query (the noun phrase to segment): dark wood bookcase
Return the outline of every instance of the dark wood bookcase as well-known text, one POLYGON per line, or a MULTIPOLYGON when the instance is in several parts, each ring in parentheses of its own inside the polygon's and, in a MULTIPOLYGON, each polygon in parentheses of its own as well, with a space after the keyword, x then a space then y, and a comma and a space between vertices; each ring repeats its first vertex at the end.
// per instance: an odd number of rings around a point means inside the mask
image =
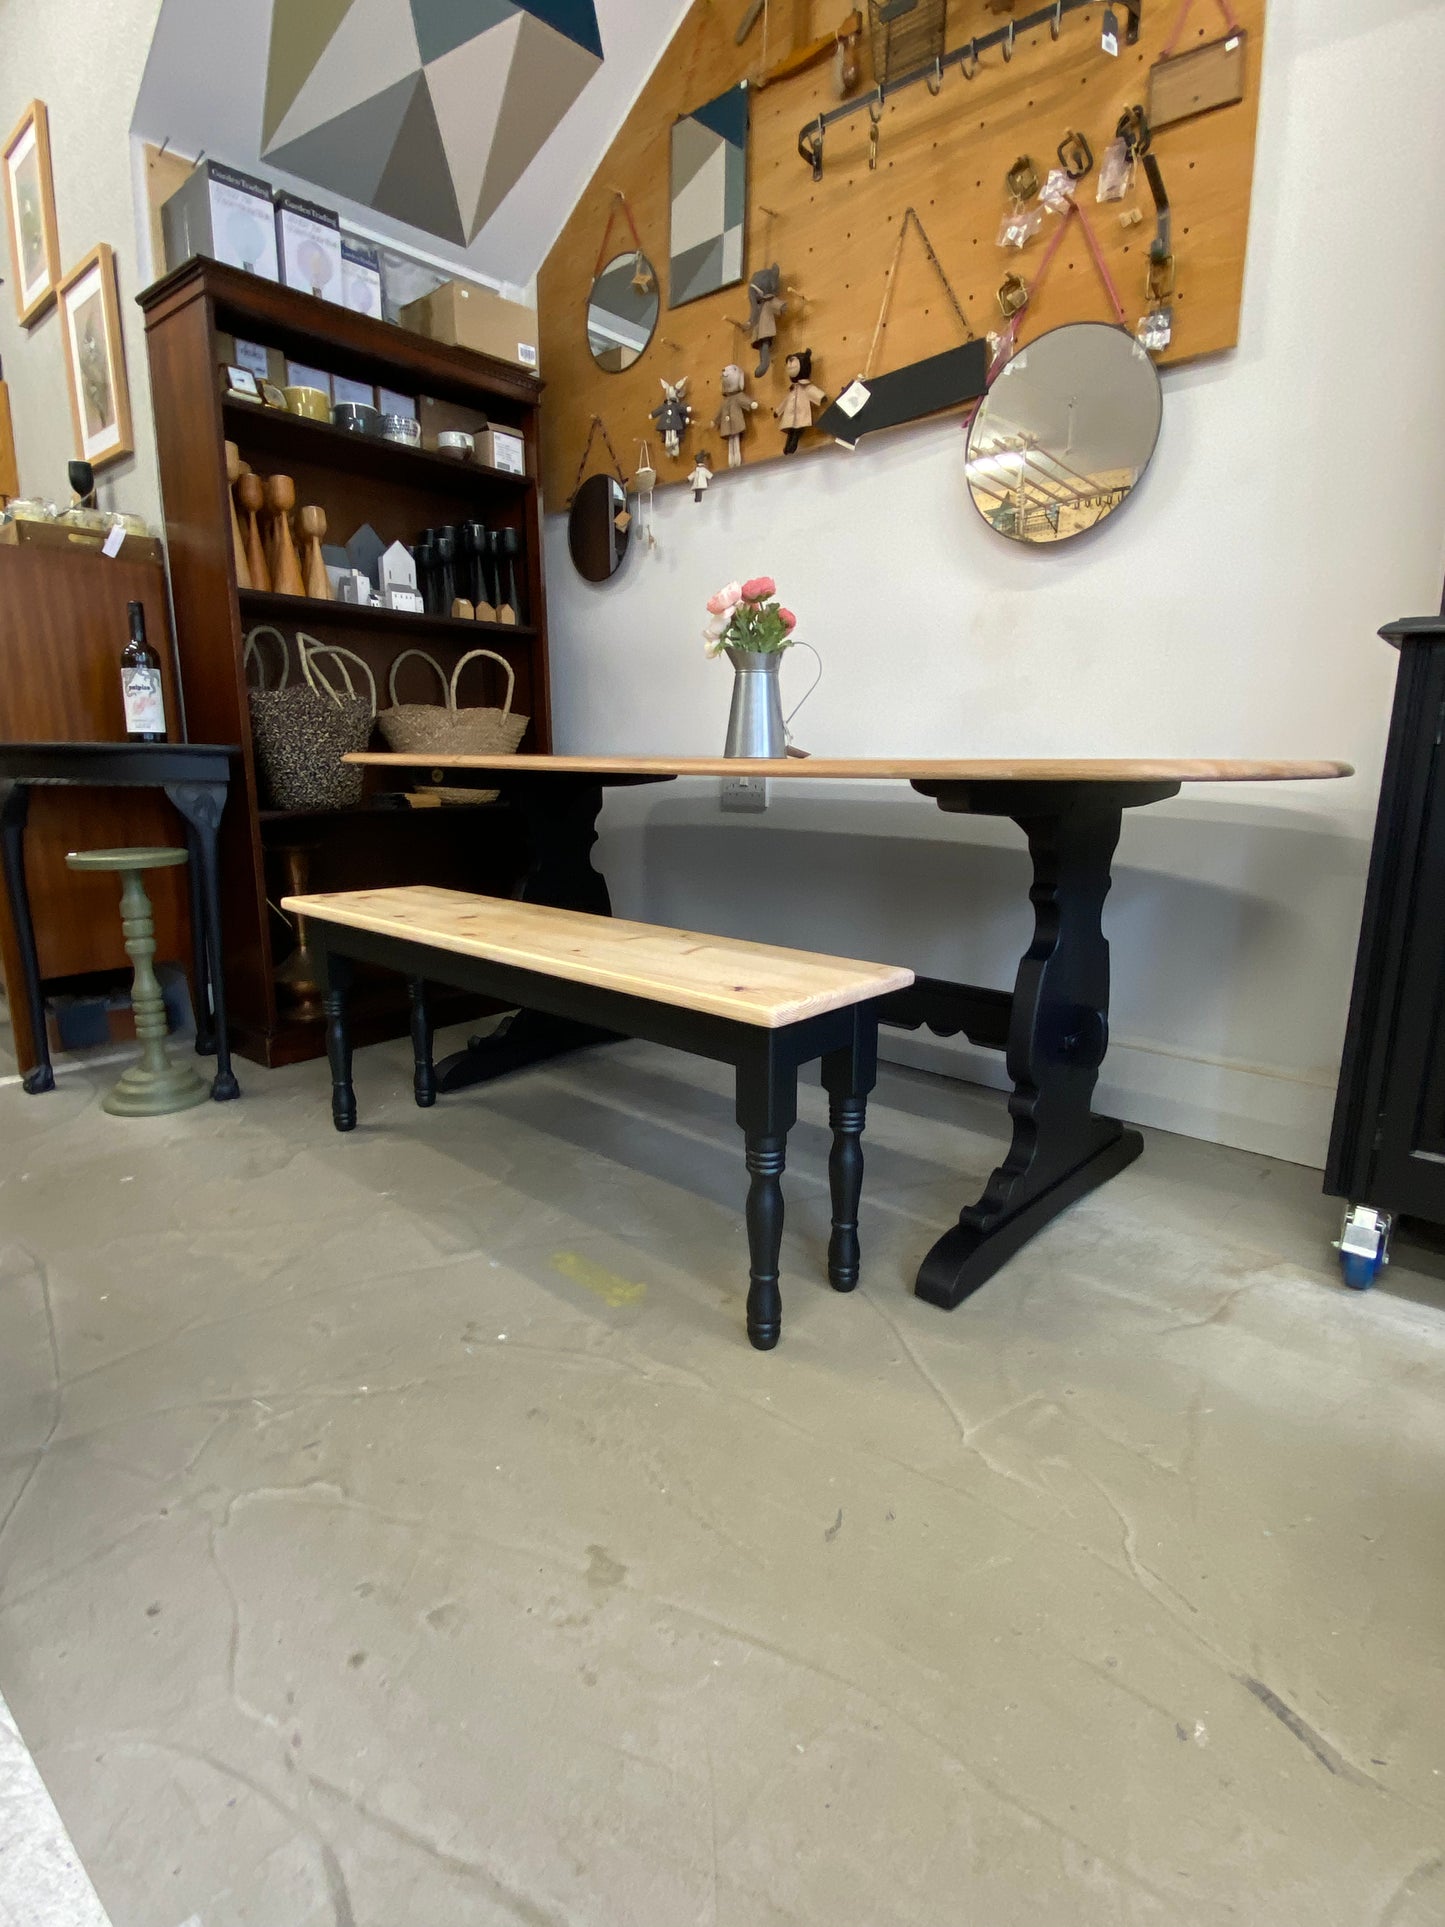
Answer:
MULTIPOLYGON (((550 703, 539 502, 539 377, 502 361, 450 346, 198 257, 142 292, 187 734, 193 740, 243 744, 243 775, 223 823, 222 862, 227 982, 237 1051, 270 1066, 318 1056, 324 1048, 321 1024, 290 1004, 274 973, 296 937, 272 906, 287 887, 282 851, 304 847, 310 886, 319 890, 418 880, 506 894, 525 860, 518 828, 504 808, 481 805, 421 810, 387 807, 385 787, 371 779, 362 804, 351 810, 299 813, 264 809, 251 742, 243 646, 257 623, 273 624, 291 641, 298 629, 353 650, 371 666, 384 707, 389 667, 405 647, 422 646, 448 673, 467 649, 483 646, 503 655, 516 675, 514 707, 531 718, 522 750, 551 750, 550 703), (328 542, 343 542, 365 521, 386 541, 413 542, 421 528, 472 520, 520 531, 524 624, 487 624, 238 589, 233 561, 224 445, 230 439, 257 473, 293 476, 299 504, 318 503, 328 514, 328 542), (352 379, 474 408, 523 436, 528 454, 525 478, 225 399, 219 333, 277 348, 290 359, 352 379)), ((405 1032, 405 995, 399 986, 379 979, 364 998, 356 1027, 358 1042, 405 1032)), ((461 699, 500 703, 506 680, 493 664, 470 667, 461 699)), ((413 700, 440 698, 411 679, 422 667, 412 664, 403 694, 413 700)), ((474 1002, 440 1011, 442 1022, 478 1008, 474 1002)))

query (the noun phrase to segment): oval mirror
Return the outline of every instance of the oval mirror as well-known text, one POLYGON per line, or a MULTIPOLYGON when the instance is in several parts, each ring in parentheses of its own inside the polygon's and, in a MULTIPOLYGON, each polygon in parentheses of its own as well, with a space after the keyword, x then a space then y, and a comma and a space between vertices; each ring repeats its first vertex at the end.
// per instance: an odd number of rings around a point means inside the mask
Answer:
POLYGON ((1105 521, 1130 496, 1152 457, 1160 429, 1162 396, 1157 369, 1134 337, 1110 323, 1061 325, 1020 349, 994 382, 970 426, 966 462, 967 483, 976 509, 994 529, 1014 540, 1033 544, 1063 542, 1105 521))
POLYGON ((617 572, 625 555, 628 543, 628 527, 618 528, 616 517, 626 509, 626 493, 615 476, 599 473, 588 477, 576 491, 569 514, 568 540, 571 558, 580 575, 590 582, 604 582, 617 572))
POLYGON ((649 261, 640 251, 616 255, 595 278, 589 298, 586 318, 588 347, 598 367, 607 372, 620 372, 630 367, 648 346, 660 312, 656 276, 649 261))

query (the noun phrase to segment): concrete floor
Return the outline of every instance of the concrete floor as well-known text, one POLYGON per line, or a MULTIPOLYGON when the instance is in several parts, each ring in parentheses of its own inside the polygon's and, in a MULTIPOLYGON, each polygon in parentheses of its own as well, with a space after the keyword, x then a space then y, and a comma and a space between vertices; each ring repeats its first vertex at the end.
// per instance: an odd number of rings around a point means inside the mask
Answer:
POLYGON ((108 1119, 95 1100, 113 1069, 77 1072, 41 1101, 0 1093, 0 1683, 116 1927, 855 1927, 1425 1927, 1445 1920, 1445 1535, 1445 1297, 1400 1264, 1387 1291, 1345 1294, 1328 1251, 1335 1216, 1311 1172, 1155 1133, 1142 1163, 1056 1224, 964 1309, 946 1316, 908 1294, 911 1266, 998 1154, 1000 1101, 914 1072, 887 1072, 870 1118, 864 1289, 840 1298, 822 1280, 827 1213, 822 1095, 810 1086, 790 1159, 783 1345, 762 1357, 742 1337, 742 1165, 721 1070, 630 1044, 416 1112, 402 1046, 358 1054, 362 1130, 332 1134, 320 1067, 244 1072, 245 1101, 145 1123, 108 1119))

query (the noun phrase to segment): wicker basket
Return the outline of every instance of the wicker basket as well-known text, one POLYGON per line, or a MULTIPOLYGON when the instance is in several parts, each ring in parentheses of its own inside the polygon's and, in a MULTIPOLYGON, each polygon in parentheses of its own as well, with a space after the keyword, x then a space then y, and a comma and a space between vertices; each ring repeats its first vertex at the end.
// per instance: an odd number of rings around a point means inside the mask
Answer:
MULTIPOLYGON (((393 706, 380 712, 377 721, 389 748, 396 752, 429 756, 435 754, 509 755, 515 753, 531 719, 511 711, 516 679, 507 659, 488 649, 471 650, 460 658, 449 681, 438 662, 423 650, 412 648, 402 652, 392 665, 387 685, 393 706), (466 664, 483 656, 501 665, 507 676, 506 698, 501 709, 486 707, 458 708, 457 683, 466 664), (434 670, 444 691, 444 704, 397 703, 395 678, 402 663, 410 656, 418 656, 434 670)), ((444 803, 472 803, 495 800, 499 792, 451 787, 436 792, 444 803)))
POLYGON ((352 652, 299 633, 295 642, 304 686, 288 686, 290 664, 284 637, 272 625, 259 625, 247 635, 243 658, 248 670, 254 662, 259 681, 248 690, 252 733, 262 789, 269 807, 286 810, 331 810, 352 807, 361 800, 364 771, 342 761, 346 753, 367 748, 376 717, 376 686, 368 665, 352 652), (274 636, 281 649, 282 670, 276 688, 267 688, 265 662, 257 639, 264 634, 274 636), (317 658, 332 657, 339 665, 344 693, 328 680, 317 658), (369 697, 358 695, 347 662, 360 668, 370 689, 369 697))

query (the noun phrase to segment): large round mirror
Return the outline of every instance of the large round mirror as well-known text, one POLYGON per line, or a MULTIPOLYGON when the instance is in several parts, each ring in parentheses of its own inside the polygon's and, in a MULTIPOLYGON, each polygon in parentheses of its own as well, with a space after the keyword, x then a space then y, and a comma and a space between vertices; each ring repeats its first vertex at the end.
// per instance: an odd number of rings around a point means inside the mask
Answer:
POLYGON ((974 418, 968 437, 966 471, 973 502, 989 525, 1013 540, 1038 544, 1065 541, 1108 519, 1132 493, 1153 455, 1161 422, 1162 398, 1157 369, 1132 335, 1108 323, 1061 325, 1021 349, 997 377, 974 418))
POLYGON ((579 486, 570 508, 568 535, 571 558, 578 572, 588 581, 603 583, 620 568, 628 545, 628 524, 618 527, 618 516, 626 516, 626 494, 621 484, 614 476, 598 473, 589 477, 579 486))
POLYGON ((616 256, 600 271, 592 285, 586 316, 588 347, 598 367, 607 372, 620 372, 630 367, 641 355, 652 337, 660 310, 655 272, 640 251, 616 256))

